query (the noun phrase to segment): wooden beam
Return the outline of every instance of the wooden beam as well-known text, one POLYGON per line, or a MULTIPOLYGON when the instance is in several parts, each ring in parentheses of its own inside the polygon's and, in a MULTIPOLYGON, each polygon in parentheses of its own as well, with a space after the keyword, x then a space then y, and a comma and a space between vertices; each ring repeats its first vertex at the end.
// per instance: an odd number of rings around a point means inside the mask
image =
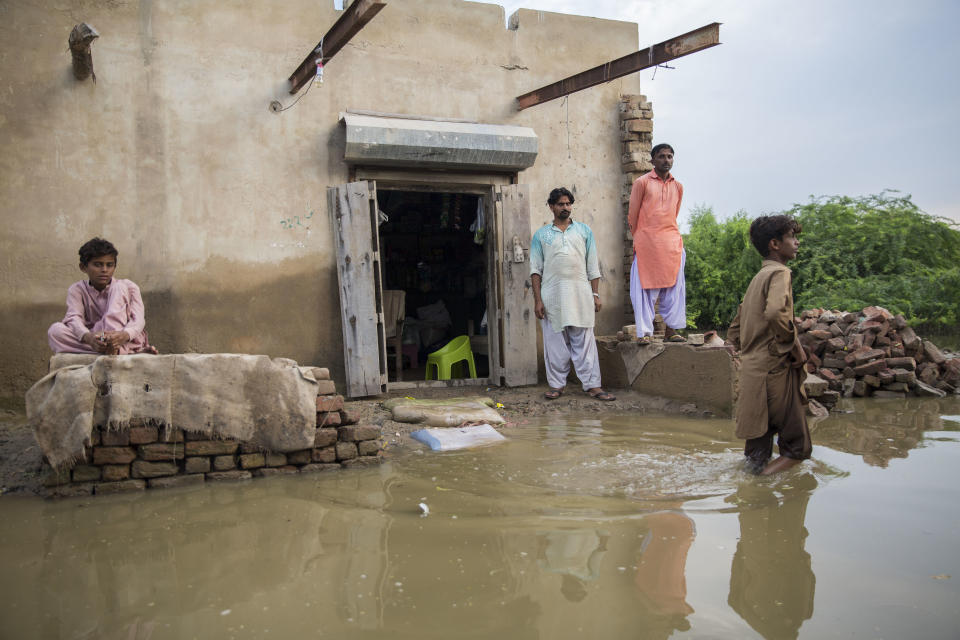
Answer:
POLYGON ((289 94, 295 94, 315 75, 316 61, 322 49, 324 65, 329 60, 386 5, 386 1, 368 0, 357 0, 348 7, 315 47, 305 58, 289 78, 290 84, 289 94))
POLYGON ((690 32, 566 78, 517 97, 518 111, 636 72, 719 44, 719 31, 720 23, 713 23, 690 32))

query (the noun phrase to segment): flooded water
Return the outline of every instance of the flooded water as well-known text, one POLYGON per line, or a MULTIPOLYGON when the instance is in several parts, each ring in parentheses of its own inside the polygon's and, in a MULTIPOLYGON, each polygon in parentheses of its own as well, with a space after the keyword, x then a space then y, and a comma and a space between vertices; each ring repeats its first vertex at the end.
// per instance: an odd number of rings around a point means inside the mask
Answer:
POLYGON ((13 497, 0 498, 0 638, 103 638, 131 640, 178 638, 670 638, 957 638, 960 627, 960 401, 873 401, 842 404, 850 413, 834 415, 814 426, 814 459, 774 479, 757 479, 740 472, 741 452, 730 421, 632 415, 546 419, 506 431, 509 442, 478 450, 437 454, 411 448, 377 469, 145 493, 51 502, 13 497))

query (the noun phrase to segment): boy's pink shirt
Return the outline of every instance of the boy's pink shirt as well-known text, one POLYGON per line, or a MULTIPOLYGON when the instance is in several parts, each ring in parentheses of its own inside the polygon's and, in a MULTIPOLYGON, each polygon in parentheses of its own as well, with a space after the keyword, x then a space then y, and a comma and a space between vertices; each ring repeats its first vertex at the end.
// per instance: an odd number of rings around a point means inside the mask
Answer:
POLYGON ((134 343, 145 329, 145 311, 139 288, 136 284, 129 280, 113 278, 110 284, 100 292, 86 280, 75 283, 69 287, 67 294, 67 311, 63 321, 79 341, 88 331, 126 331, 134 343))

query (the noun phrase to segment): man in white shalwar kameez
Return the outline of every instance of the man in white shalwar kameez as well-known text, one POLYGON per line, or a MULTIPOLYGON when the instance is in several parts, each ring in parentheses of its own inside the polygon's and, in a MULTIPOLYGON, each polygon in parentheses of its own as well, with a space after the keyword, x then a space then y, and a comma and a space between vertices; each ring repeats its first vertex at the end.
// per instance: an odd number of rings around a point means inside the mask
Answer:
POLYGON ((553 222, 543 226, 533 235, 530 252, 531 276, 536 316, 541 320, 547 381, 550 388, 544 395, 549 399, 556 399, 562 394, 572 364, 585 392, 597 400, 615 400, 614 396, 602 390, 598 353, 593 330, 595 313, 602 308, 598 287, 601 274, 592 230, 586 224, 571 220, 574 195, 564 187, 551 190, 547 203, 553 215, 553 222))

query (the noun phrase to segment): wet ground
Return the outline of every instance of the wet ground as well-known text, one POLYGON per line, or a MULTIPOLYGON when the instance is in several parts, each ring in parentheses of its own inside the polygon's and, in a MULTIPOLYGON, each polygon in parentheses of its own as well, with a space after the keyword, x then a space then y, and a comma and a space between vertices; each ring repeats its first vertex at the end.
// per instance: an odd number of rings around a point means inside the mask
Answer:
POLYGON ((465 638, 955 638, 960 625, 960 482, 960 399, 843 401, 841 411, 814 425, 814 459, 774 479, 757 479, 739 471, 740 453, 729 419, 659 414, 649 405, 610 413, 587 404, 545 416, 514 409, 506 443, 476 450, 436 454, 415 446, 394 447, 390 460, 379 468, 119 496, 47 501, 16 494, 0 497, 0 638, 465 638))

